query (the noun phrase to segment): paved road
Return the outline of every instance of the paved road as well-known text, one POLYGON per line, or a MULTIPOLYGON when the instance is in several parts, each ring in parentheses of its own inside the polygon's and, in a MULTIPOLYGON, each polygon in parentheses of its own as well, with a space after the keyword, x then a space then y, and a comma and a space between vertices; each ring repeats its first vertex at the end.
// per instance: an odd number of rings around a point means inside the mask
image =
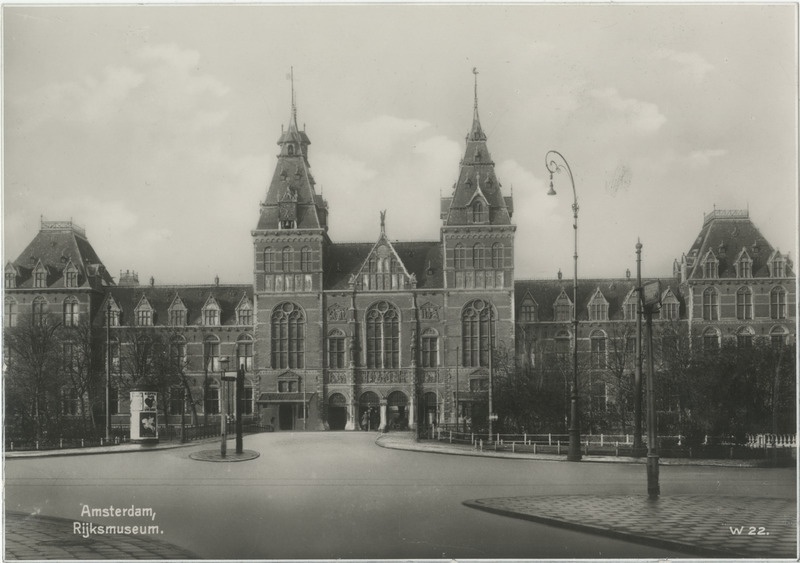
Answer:
MULTIPOLYGON (((262 453, 256 460, 238 463, 210 463, 189 459, 191 452, 208 449, 208 445, 146 453, 6 460, 6 509, 31 512, 101 524, 158 524, 159 538, 209 559, 274 558, 648 558, 685 557, 689 555, 472 510, 461 503, 468 499, 528 495, 581 494, 642 494, 644 475, 642 466, 457 457, 386 449, 375 446, 373 433, 274 433, 246 437, 245 447, 262 453), (84 505, 95 508, 114 506, 153 508, 155 517, 81 518, 84 505)), ((786 498, 794 495, 794 470, 667 466, 661 468, 662 493, 786 498)))

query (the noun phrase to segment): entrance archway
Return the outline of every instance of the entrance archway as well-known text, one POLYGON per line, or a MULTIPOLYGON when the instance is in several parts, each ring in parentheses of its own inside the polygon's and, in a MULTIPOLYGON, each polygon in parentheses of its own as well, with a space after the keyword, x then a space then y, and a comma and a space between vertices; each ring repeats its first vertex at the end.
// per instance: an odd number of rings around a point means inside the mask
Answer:
POLYGON ((432 392, 426 392, 423 397, 422 421, 425 426, 430 427, 438 423, 437 417, 438 415, 438 407, 437 403, 438 401, 436 393, 432 392))
POLYGON ((408 429, 409 422, 408 417, 408 398, 402 391, 394 391, 387 397, 387 428, 391 430, 403 430, 408 429))
POLYGON ((279 407, 279 430, 294 430, 294 405, 287 403, 281 403, 279 407))
POLYGON ((360 396, 359 404, 358 422, 362 430, 375 430, 379 428, 380 424, 380 400, 377 394, 368 390, 360 396))
POLYGON ((347 422, 347 413, 346 398, 340 393, 335 393, 330 396, 328 403, 328 421, 330 430, 344 430, 347 422))

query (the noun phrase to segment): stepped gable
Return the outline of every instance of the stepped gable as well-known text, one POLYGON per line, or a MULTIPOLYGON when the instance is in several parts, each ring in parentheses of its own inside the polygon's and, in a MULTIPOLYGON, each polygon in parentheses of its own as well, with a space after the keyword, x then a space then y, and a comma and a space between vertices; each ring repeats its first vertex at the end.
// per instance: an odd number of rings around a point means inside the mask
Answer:
MULTIPOLYGON (((419 241, 417 242, 395 242, 391 243, 396 254, 405 267, 409 274, 415 274, 417 281, 417 289, 443 289, 443 262, 440 241, 419 241)), ((351 275, 356 275, 368 258, 371 251, 375 247, 375 243, 337 243, 329 246, 326 258, 325 285, 325 290, 350 290, 349 282, 351 275)))
MULTIPOLYGON (((178 295, 187 310, 187 321, 185 326, 202 326, 202 308, 211 296, 216 300, 221 310, 220 317, 221 325, 236 325, 236 308, 245 294, 253 304, 253 286, 246 284, 234 284, 230 285, 157 285, 113 288, 110 293, 120 308, 122 315, 122 326, 134 326, 135 310, 144 296, 154 310, 155 326, 168 326, 169 308, 178 295)), ((103 325, 106 308, 105 301, 95 314, 94 322, 98 327, 103 325)))
MULTIPOLYGON (((752 278, 769 277, 768 260, 775 250, 750 220, 748 211, 744 210, 715 210, 705 215, 702 228, 686 255, 688 266, 687 279, 703 279, 703 262, 708 252, 712 251, 718 262, 718 278, 737 278, 735 263, 743 249, 752 260, 752 278)), ((792 277, 794 274, 787 262, 787 277, 792 277)))
MULTIPOLYGON (((578 321, 588 321, 588 306, 598 287, 609 305, 608 320, 625 320, 624 311, 624 304, 630 291, 636 287, 636 280, 625 278, 613 278, 609 279, 578 279, 578 321)), ((527 294, 531 295, 538 305, 538 318, 539 322, 554 321, 555 312, 554 305, 562 290, 571 301, 573 294, 573 280, 564 278, 560 280, 515 280, 515 303, 518 310, 527 294)), ((661 281, 662 297, 669 288, 681 304, 681 310, 684 310, 684 301, 678 289, 676 281, 672 279, 648 278, 641 281, 643 285, 658 279, 661 281)))
POLYGON ((71 221, 49 221, 41 220, 40 230, 13 264, 18 273, 17 288, 33 288, 32 271, 40 261, 47 271, 47 287, 64 287, 63 275, 65 267, 71 262, 78 271, 78 287, 114 286, 114 281, 86 237, 85 230, 71 221))
POLYGON ((287 209, 291 210, 294 222, 293 229, 327 229, 327 204, 323 198, 315 192, 315 181, 310 171, 311 166, 308 160, 308 148, 310 141, 306 133, 298 128, 296 107, 294 101, 294 90, 292 90, 292 109, 287 129, 283 130, 277 144, 280 148, 277 164, 267 191, 266 197, 262 205, 257 230, 278 230, 281 221, 287 219, 287 209))
POLYGON ((481 200, 488 208, 488 216, 484 224, 495 225, 510 225, 512 210, 510 206, 511 198, 502 196, 501 185, 495 174, 495 164, 492 160, 487 144, 487 138, 481 126, 478 110, 477 85, 476 79, 474 108, 472 126, 466 138, 466 146, 464 156, 460 163, 458 178, 453 188, 452 196, 442 200, 442 216, 445 226, 475 225, 472 213, 472 207, 476 200, 481 200))

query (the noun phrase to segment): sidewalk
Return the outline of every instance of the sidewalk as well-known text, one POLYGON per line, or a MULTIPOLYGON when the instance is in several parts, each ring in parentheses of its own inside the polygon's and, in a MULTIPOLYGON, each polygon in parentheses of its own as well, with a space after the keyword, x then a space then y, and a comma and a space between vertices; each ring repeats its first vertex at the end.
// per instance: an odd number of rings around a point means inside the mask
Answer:
MULTIPOLYGON (((172 441, 164 441, 154 445, 146 444, 127 443, 116 445, 58 449, 40 450, 5 451, 5 459, 28 458, 60 456, 68 456, 87 455, 111 453, 144 452, 178 448, 214 442, 220 443, 220 437, 214 437, 189 441, 184 443, 172 441)), ((233 435, 228 440, 234 440, 233 435)))
POLYGON ((5 560, 42 560, 111 559, 115 560, 136 559, 162 560, 167 559, 197 559, 196 555, 149 535, 91 535, 86 539, 79 533, 74 533, 74 521, 58 518, 14 512, 5 512, 5 560))
MULTIPOLYGON (((465 506, 498 514, 669 549, 705 557, 726 558, 780 558, 797 560, 797 516, 795 499, 773 499, 690 495, 666 497, 651 502, 646 496, 605 496, 597 495, 567 496, 552 496, 493 498, 464 501, 465 506)), ((512 452, 478 451, 470 446, 445 442, 415 441, 412 433, 391 433, 380 436, 375 442, 382 447, 442 454, 508 458, 555 462, 566 460, 564 456, 512 452)), ((733 460, 661 459, 661 464, 743 467, 747 463, 733 460)), ((609 456, 584 456, 582 462, 646 463, 643 459, 609 456)))

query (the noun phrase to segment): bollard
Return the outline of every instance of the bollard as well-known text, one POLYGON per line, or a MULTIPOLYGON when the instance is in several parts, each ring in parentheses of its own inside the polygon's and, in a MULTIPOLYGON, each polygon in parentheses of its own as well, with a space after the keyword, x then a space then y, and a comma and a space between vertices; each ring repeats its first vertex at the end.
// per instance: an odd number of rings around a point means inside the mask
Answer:
POLYGON ((548 434, 548 445, 552 446, 552 434, 548 434))
POLYGON ((626 434, 625 436, 626 438, 626 444, 630 444, 630 435, 626 434))
POLYGON ((35 443, 35 449, 38 450, 39 448, 39 443, 38 439, 35 443))
POLYGON ((449 442, 452 443, 452 430, 450 430, 449 433, 449 442))
POLYGON ((523 443, 527 443, 527 435, 525 432, 524 435, 523 443))
POLYGON ((62 449, 63 449, 63 438, 60 438, 59 443, 59 448, 62 449))
POLYGON ((104 440, 101 436, 100 441, 100 446, 103 446, 104 444, 104 440))
POLYGON ((515 453, 515 442, 512 442, 512 453, 515 453))
POLYGON ((81 442, 81 446, 83 449, 84 445, 84 440, 82 437, 81 442))
POLYGON ((533 442, 533 453, 536 454, 536 442, 533 442))
POLYGON ((602 433, 600 436, 600 447, 602 448, 604 444, 604 436, 602 433))
POLYGON ((587 439, 586 443, 586 447, 585 451, 587 456, 589 455, 589 442, 587 439))
POLYGON ((618 458, 619 455, 619 441, 615 442, 615 454, 618 458))
POLYGON ((471 441, 474 445, 475 443, 474 433, 471 433, 471 441))
POLYGON ((557 452, 560 456, 561 450, 561 442, 562 441, 558 440, 557 445, 557 452))
POLYGON ((483 442, 481 438, 479 441, 479 450, 482 451, 483 451, 483 442))
POLYGON ((499 442, 500 440, 500 435, 501 434, 497 433, 497 440, 495 440, 499 442))
POLYGON ((10 444, 10 448, 12 452, 14 448, 14 445, 13 440, 10 444))

